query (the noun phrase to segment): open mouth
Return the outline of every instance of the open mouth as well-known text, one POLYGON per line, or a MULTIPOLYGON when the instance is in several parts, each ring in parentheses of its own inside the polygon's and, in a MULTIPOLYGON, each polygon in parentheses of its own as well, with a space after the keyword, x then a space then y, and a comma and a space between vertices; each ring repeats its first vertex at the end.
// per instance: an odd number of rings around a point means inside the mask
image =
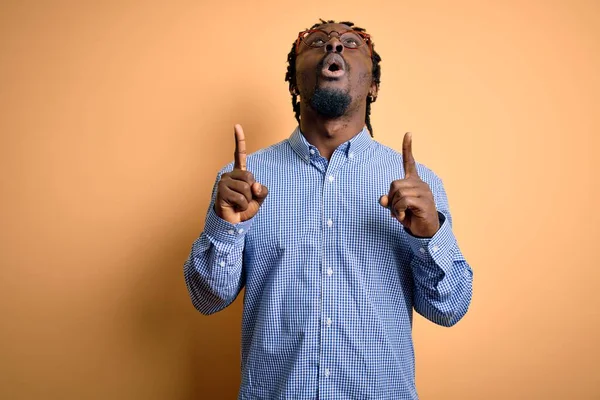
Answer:
POLYGON ((345 73, 345 63, 343 59, 340 55, 335 53, 331 53, 324 58, 323 65, 321 72, 322 76, 332 79, 342 77, 345 73))

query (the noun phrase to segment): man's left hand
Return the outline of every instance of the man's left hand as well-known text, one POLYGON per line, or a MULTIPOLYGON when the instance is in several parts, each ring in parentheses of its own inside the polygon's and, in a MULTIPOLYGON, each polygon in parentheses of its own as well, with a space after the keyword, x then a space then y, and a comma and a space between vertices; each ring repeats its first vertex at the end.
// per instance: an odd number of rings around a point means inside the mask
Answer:
POLYGON ((428 184, 421 180, 417 172, 416 163, 412 154, 412 137, 410 133, 406 133, 403 140, 403 163, 405 174, 404 179, 395 180, 391 183, 388 195, 383 195, 380 199, 380 204, 384 207, 389 208, 393 217, 397 219, 413 236, 424 238, 430 238, 438 231, 440 224, 437 210, 432 192, 428 184))

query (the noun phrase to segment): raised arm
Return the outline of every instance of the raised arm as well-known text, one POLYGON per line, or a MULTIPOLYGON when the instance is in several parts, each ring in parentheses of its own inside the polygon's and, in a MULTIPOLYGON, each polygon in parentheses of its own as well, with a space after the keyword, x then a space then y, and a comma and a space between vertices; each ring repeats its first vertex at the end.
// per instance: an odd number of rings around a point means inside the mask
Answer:
POLYGON ((417 172, 417 167, 412 152, 412 136, 407 132, 403 142, 403 155, 404 178, 391 182, 389 194, 381 197, 380 204, 390 209, 391 213, 405 228, 413 254, 411 265, 414 281, 414 307, 417 312, 433 322, 443 326, 452 326, 466 314, 471 301, 473 272, 463 256, 452 231, 452 220, 445 191, 441 181, 435 174, 430 184, 422 181, 417 172))
POLYGON ((221 171, 213 188, 211 201, 207 214, 204 230, 192 246, 190 254, 184 265, 184 278, 193 304, 202 314, 212 314, 225 308, 234 301, 244 284, 243 275, 243 259, 244 241, 246 233, 251 227, 252 221, 268 193, 268 189, 255 180, 252 173, 246 170, 246 156, 245 137, 241 125, 236 125, 234 130, 236 143, 234 157, 235 161, 232 172, 221 171))

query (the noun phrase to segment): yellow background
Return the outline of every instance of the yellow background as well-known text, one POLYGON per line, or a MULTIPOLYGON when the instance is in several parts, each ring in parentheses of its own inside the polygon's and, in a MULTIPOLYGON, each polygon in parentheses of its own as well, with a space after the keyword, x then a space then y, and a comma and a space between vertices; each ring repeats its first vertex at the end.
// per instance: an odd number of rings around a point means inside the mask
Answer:
POLYGON ((298 32, 322 17, 353 21, 370 32, 383 59, 381 91, 371 113, 376 139, 400 151, 403 132, 412 130, 414 157, 437 172, 445 181, 460 246, 474 270, 474 297, 470 313, 453 329, 438 327, 416 315, 414 328, 418 388, 422 399, 600 399, 599 233, 598 136, 600 132, 600 7, 599 1, 355 1, 256 2, 3 1, 0 6, 0 169, 1 173, 0 242, 0 399, 234 399, 238 390, 241 298, 223 312, 207 318, 192 309, 181 271, 193 240, 200 234, 217 169, 233 159, 233 123, 243 124, 251 152, 286 138, 295 126, 285 76, 287 54, 298 32))

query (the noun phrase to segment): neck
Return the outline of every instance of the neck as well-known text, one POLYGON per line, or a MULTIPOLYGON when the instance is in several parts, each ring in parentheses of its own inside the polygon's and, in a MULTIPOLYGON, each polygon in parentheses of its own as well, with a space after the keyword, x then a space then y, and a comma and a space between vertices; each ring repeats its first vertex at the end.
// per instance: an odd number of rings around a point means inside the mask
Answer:
POLYGON ((317 114, 311 109, 302 104, 301 109, 300 128, 307 141, 318 149, 320 154, 328 160, 330 160, 331 156, 337 147, 343 143, 349 140, 361 132, 365 124, 366 107, 363 103, 352 115, 345 116, 335 119, 326 119, 317 114))

